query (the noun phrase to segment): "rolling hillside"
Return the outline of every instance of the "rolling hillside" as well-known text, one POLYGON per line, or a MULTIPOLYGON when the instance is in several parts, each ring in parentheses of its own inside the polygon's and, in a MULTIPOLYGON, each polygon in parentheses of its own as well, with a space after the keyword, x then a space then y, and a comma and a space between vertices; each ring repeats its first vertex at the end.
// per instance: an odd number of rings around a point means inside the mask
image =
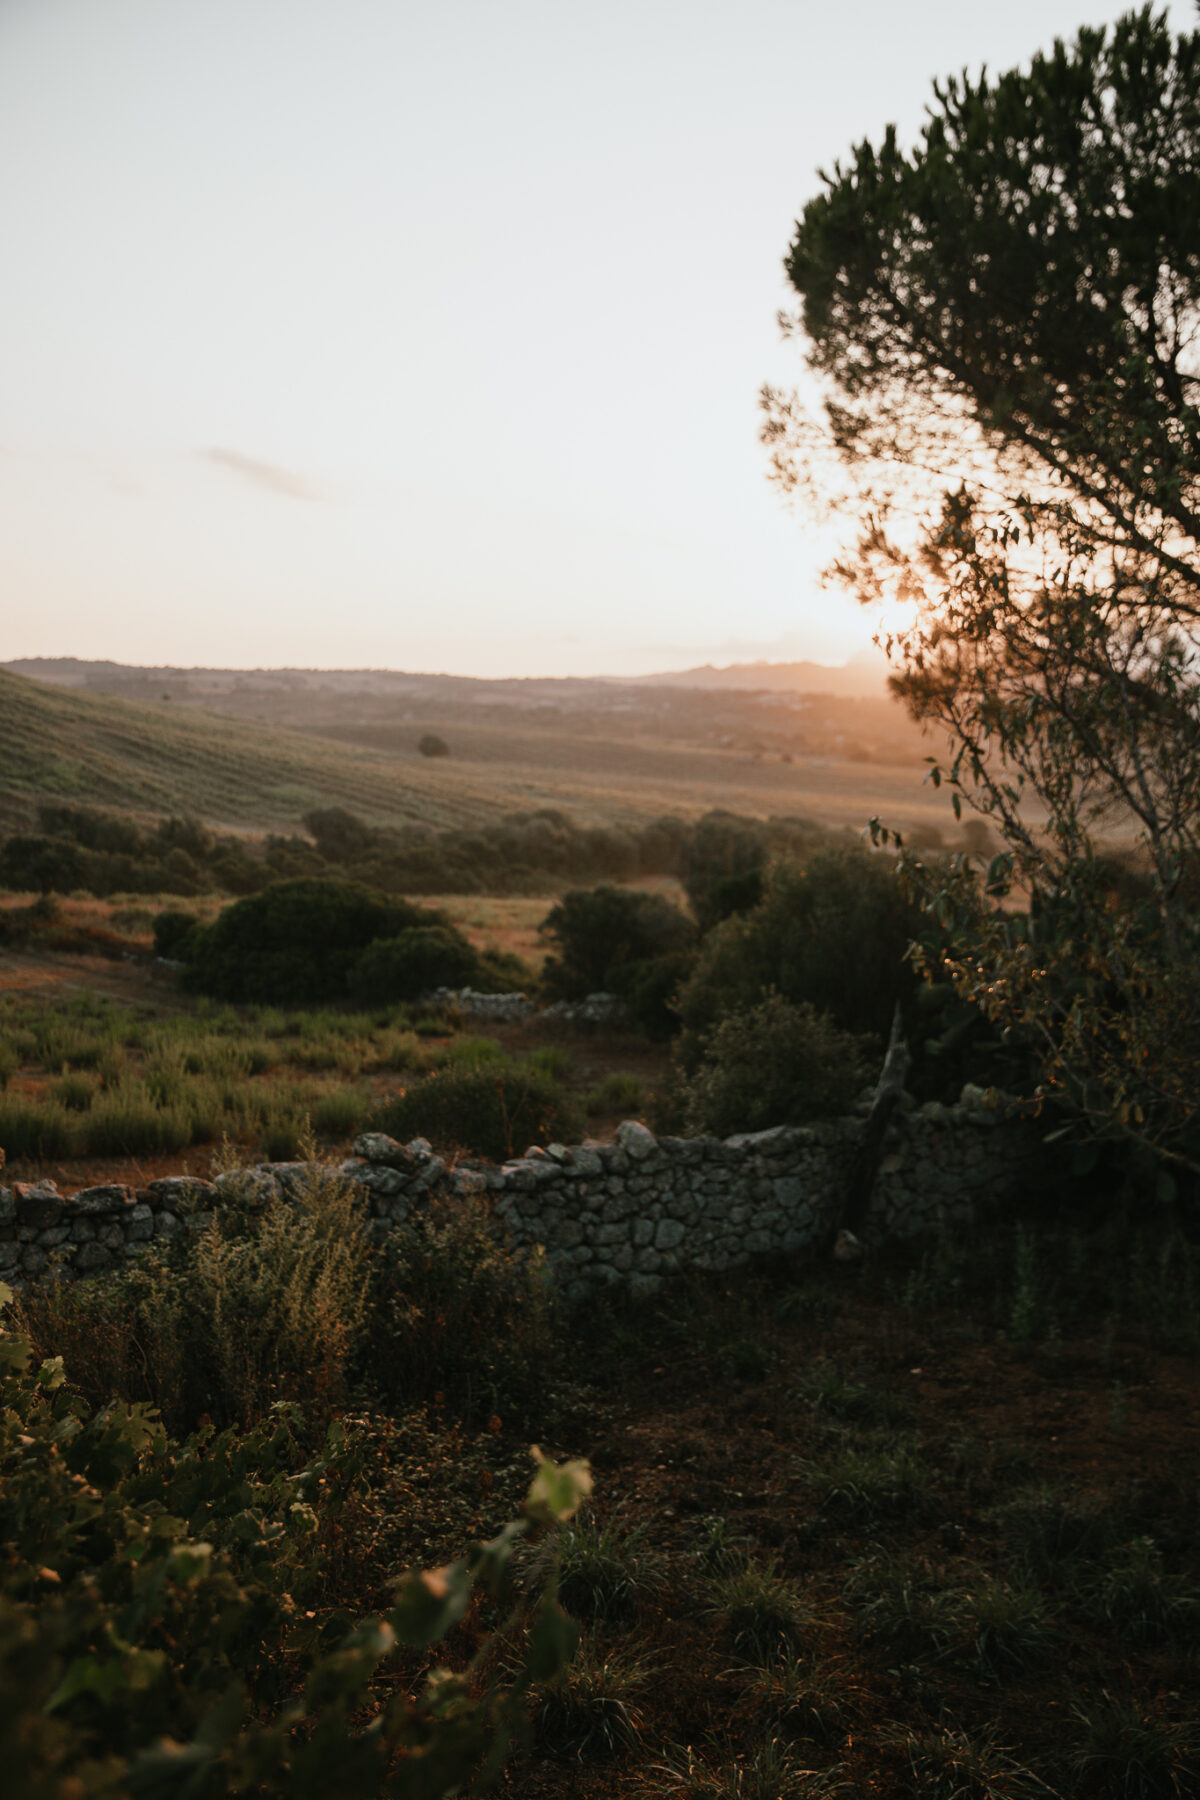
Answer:
POLYGON ((493 694, 489 684, 416 678, 417 692, 274 692, 269 671, 252 684, 204 702, 134 698, 86 687, 39 682, 0 668, 0 831, 27 824, 39 799, 69 800, 150 817, 187 812, 223 829, 291 831, 313 806, 343 805, 375 825, 473 826, 515 811, 558 806, 582 824, 630 823, 668 813, 693 816, 716 806, 753 815, 802 815, 828 825, 860 829, 874 811, 899 824, 948 823, 946 805, 922 782, 924 745, 894 703, 830 699, 826 704, 760 695, 725 695, 580 683, 548 700, 540 683, 532 697, 493 694), (415 746, 427 729, 446 737, 453 752, 447 759, 425 760, 415 746))
POLYGON ((266 726, 160 703, 133 701, 46 685, 0 670, 0 818, 10 826, 20 823, 38 799, 55 798, 150 815, 187 812, 229 829, 292 829, 304 811, 317 805, 343 805, 378 824, 417 821, 446 826, 471 824, 489 815, 494 801, 484 785, 418 758, 341 745, 275 725, 266 726))

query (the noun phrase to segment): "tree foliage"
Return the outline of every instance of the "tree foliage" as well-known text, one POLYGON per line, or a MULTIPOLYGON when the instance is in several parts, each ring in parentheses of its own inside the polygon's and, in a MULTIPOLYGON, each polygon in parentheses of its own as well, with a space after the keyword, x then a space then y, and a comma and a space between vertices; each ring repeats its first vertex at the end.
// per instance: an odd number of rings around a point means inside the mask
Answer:
POLYGON ((1041 1046, 1045 1082, 1104 1131, 1115 1127, 1189 1155, 1200 1022, 1195 973, 1200 947, 1193 872, 1200 864, 1200 357, 1200 34, 1172 39, 1164 15, 1145 8, 997 78, 964 76, 938 84, 919 143, 906 152, 892 129, 835 167, 800 219, 786 268, 802 303, 796 325, 824 400, 820 423, 794 397, 768 392, 766 434, 785 487, 820 479, 835 451, 858 532, 835 569, 867 602, 897 605, 888 645, 900 667, 893 683, 915 714, 943 732, 950 749, 931 774, 986 817, 1005 847, 982 874, 908 865, 919 893, 967 948, 941 956, 940 969, 1002 1025, 1030 1031, 1041 1046), (1102 852, 1123 843, 1145 883, 1139 904, 1119 903, 1102 852))
POLYGON ((892 861, 852 846, 818 852, 803 865, 781 862, 771 869, 764 898, 750 911, 724 919, 705 939, 693 974, 681 993, 679 1008, 685 1031, 680 1053, 686 1067, 693 1068, 707 1036, 725 1015, 756 1006, 774 991, 793 1004, 805 1003, 828 1015, 841 1030, 886 1036, 895 1003, 909 995, 915 982, 904 953, 923 920, 901 891, 892 861))

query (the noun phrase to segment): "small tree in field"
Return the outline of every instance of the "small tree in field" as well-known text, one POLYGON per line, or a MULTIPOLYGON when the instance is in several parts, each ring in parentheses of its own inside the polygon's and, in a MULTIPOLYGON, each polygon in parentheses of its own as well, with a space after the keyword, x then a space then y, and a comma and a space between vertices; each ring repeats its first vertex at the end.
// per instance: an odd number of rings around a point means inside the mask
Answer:
POLYGON ((1200 1034, 1200 695, 1200 33, 1172 40, 1165 17, 1146 8, 1000 77, 938 84, 919 143, 905 153, 893 132, 857 148, 804 210, 786 266, 803 306, 795 322, 825 404, 818 420, 795 397, 768 391, 766 433, 780 482, 797 489, 837 461, 859 532, 835 569, 866 601, 891 605, 895 689, 950 746, 931 773, 994 828, 1004 848, 983 873, 959 865, 950 875, 907 861, 928 908, 958 931, 943 970, 997 1022, 1030 1032, 1041 1047, 1044 1081, 1101 1131, 1121 1130, 1172 1156, 1192 1160, 1200 1034), (1104 844, 1125 845, 1137 892, 1118 897, 1104 844), (1026 917, 1002 909, 1009 893, 1029 903, 1026 917))

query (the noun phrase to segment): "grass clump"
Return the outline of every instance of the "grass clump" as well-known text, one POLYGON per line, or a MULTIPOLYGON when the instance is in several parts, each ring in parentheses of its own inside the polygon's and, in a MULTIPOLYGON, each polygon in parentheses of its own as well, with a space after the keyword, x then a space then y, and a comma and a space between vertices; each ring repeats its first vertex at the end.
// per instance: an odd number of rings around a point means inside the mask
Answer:
POLYGON ((1182 1800, 1196 1792, 1197 1764, 1200 1742, 1194 1721, 1182 1722, 1148 1713, 1135 1699, 1118 1697, 1106 1692, 1100 1704, 1088 1709, 1075 1709, 1082 1732, 1070 1761, 1075 1793, 1096 1800, 1182 1800))
POLYGON ((660 1793, 686 1796, 688 1800, 816 1800, 852 1792, 839 1767, 817 1770, 804 1766, 794 1747, 774 1737, 751 1751, 740 1751, 732 1744, 714 1745, 705 1751, 693 1746, 672 1746, 665 1762, 656 1767, 660 1793))
POLYGON ((558 1309, 541 1260, 516 1254, 496 1236, 486 1199, 478 1194, 436 1209, 416 1222, 396 1254, 377 1272, 372 1303, 372 1358, 366 1376, 383 1401, 394 1407, 441 1399, 469 1419, 528 1415, 547 1395, 558 1347, 558 1309))
POLYGON ((639 1533, 622 1532, 614 1523, 599 1524, 591 1514, 580 1515, 566 1530, 559 1541, 559 1598, 563 1606, 576 1618, 613 1627, 627 1627, 636 1615, 639 1596, 648 1587, 649 1577, 644 1556, 639 1548, 639 1533))
POLYGON ((903 1744, 905 1763, 901 1792, 917 1800, 1035 1800, 1055 1793, 997 1741, 996 1727, 983 1728, 973 1733, 947 1726, 931 1731, 908 1735, 903 1744))
POLYGON ((806 1403, 819 1415, 839 1424, 858 1425, 876 1428, 898 1428, 910 1423, 912 1407, 904 1396, 845 1378, 832 1365, 819 1365, 810 1371, 795 1391, 795 1398, 806 1403))
POLYGON ((585 1635, 559 1681, 548 1690, 537 1721, 539 1746, 553 1756, 581 1761, 602 1760, 636 1747, 640 1740, 641 1718, 636 1701, 649 1676, 646 1660, 617 1649, 602 1647, 585 1635))
POLYGON ((841 1661, 833 1663, 818 1653, 800 1651, 789 1645, 776 1657, 765 1663, 752 1664, 747 1670, 747 1693, 758 1702, 772 1730, 790 1738, 805 1738, 827 1746, 841 1741, 857 1722, 860 1692, 841 1661))
POLYGON ((313 1130, 319 1137, 339 1140, 354 1136, 361 1128, 370 1110, 370 1097, 358 1089, 340 1088, 320 1097, 313 1106, 311 1116, 313 1130))
POLYGON ((1115 1529, 1112 1515, 1107 1509, 1044 1484, 1025 1488, 991 1510, 990 1517, 999 1527, 1006 1552, 1026 1578, 1055 1585, 1076 1580, 1080 1566, 1094 1563, 1112 1543, 1115 1529))
POLYGON ((733 1650, 754 1661, 764 1662, 795 1649, 811 1624, 811 1615, 800 1601, 793 1585, 779 1574, 773 1564, 764 1565, 749 1557, 741 1557, 712 1579, 709 1586, 709 1613, 722 1619, 733 1650))
POLYGON ((100 1089, 99 1078, 85 1071, 65 1069, 61 1077, 52 1083, 50 1091, 53 1100, 70 1112, 81 1113, 88 1111, 100 1089))
POLYGON ((588 1092, 583 1102, 585 1110, 590 1117, 616 1112, 624 1112, 626 1116, 633 1116, 641 1112, 645 1105, 644 1085, 636 1073, 612 1072, 588 1092))
POLYGON ((953 1660, 971 1667, 985 1678, 997 1679, 1032 1672, 1044 1663, 1052 1642, 1051 1622, 1040 1594, 1028 1585, 1003 1583, 981 1568, 956 1572, 937 1571, 913 1557, 878 1554, 862 1559, 852 1571, 846 1589, 866 1633, 887 1643, 894 1652, 909 1659, 953 1660))
POLYGON ((96 1099, 81 1123, 80 1142, 84 1154, 95 1156, 130 1156, 166 1154, 185 1149, 193 1140, 192 1115, 185 1105, 157 1105, 144 1089, 123 1082, 96 1099))
POLYGON ((854 1525, 868 1525, 884 1518, 895 1519, 918 1512, 927 1502, 932 1482, 932 1471, 921 1459, 917 1443, 909 1438, 858 1444, 846 1441, 807 1471, 818 1492, 823 1507, 829 1515, 854 1525))
POLYGON ((1086 1592, 1087 1610, 1096 1621, 1110 1628, 1123 1643, 1141 1647, 1174 1641, 1195 1642, 1200 1638, 1200 1594, 1166 1572, 1162 1555, 1151 1538, 1141 1535, 1111 1552, 1097 1571, 1086 1592))
POLYGON ((250 1189, 232 1191, 204 1226, 185 1233, 172 1250, 150 1249, 133 1268, 105 1281, 66 1284, 31 1290, 22 1301, 22 1321, 39 1353, 65 1355, 77 1383, 95 1404, 105 1404, 114 1393, 154 1404, 172 1429, 189 1429, 204 1414, 220 1425, 261 1420, 281 1401, 302 1401, 308 1422, 319 1427, 345 1402, 366 1316, 369 1253, 362 1231, 362 1210, 350 1185, 312 1161, 292 1198, 274 1197, 260 1209, 250 1189))
POLYGON ((10 1159, 52 1160, 75 1154, 78 1138, 77 1119, 57 1100, 31 1099, 23 1095, 0 1093, 0 1142, 10 1159))

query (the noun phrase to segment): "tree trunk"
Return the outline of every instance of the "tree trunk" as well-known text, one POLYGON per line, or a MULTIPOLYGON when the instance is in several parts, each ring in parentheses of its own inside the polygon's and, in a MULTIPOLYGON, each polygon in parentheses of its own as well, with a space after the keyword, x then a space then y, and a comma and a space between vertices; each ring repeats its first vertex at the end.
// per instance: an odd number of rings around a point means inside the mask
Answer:
POLYGON ((903 1091, 911 1060, 903 1030, 901 1006, 896 1002, 887 1051, 871 1107, 831 1232, 834 1256, 841 1260, 856 1260, 862 1253, 861 1234, 868 1212, 881 1161, 887 1128, 903 1091))

